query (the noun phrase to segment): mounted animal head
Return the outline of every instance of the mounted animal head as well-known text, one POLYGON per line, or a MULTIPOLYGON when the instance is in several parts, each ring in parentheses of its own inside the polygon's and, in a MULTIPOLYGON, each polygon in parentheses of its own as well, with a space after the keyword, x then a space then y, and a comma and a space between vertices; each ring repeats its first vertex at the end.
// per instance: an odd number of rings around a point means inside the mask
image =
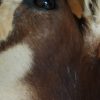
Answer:
POLYGON ((0 0, 0 61, 3 62, 0 66, 0 95, 3 90, 4 96, 0 96, 0 100, 59 100, 100 100, 100 85, 99 78, 100 74, 99 67, 100 66, 99 59, 99 29, 99 0, 88 0, 82 1, 78 0, 74 1, 70 0, 0 0), (8 95, 10 89, 10 94, 8 95))

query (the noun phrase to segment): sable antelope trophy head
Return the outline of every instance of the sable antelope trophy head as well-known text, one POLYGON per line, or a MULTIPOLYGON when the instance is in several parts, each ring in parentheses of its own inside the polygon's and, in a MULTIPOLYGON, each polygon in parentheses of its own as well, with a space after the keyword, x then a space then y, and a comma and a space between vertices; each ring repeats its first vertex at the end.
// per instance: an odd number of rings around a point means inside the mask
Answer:
POLYGON ((78 0, 74 1, 70 0, 0 0, 0 100, 100 100, 100 83, 99 78, 100 74, 99 67, 100 63, 99 62, 99 4, 100 0, 84 0, 83 3, 78 0), (75 3, 77 5, 74 9, 75 3))

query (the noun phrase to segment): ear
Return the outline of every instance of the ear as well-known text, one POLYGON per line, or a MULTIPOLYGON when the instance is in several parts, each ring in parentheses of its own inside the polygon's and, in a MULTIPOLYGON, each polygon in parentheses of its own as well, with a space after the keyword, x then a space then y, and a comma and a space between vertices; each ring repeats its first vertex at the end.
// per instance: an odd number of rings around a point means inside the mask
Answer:
POLYGON ((76 17, 81 18, 83 14, 83 4, 84 0, 68 0, 68 2, 72 12, 76 17))

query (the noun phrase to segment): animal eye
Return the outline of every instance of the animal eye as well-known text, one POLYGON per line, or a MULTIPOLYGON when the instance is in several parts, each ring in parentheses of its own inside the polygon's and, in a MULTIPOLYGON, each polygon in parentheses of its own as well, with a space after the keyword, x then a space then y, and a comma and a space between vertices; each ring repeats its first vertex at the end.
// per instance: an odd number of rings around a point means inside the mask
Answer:
POLYGON ((34 0, 34 5, 40 8, 42 8, 47 10, 51 10, 55 8, 55 0, 34 0))

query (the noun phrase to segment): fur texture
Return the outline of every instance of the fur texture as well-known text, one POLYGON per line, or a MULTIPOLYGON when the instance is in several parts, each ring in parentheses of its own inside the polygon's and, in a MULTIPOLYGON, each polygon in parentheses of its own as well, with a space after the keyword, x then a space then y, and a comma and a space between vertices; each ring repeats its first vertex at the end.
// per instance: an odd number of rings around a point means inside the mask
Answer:
POLYGON ((84 0, 84 13, 82 17, 77 18, 72 12, 67 0, 55 0, 50 0, 51 3, 55 3, 55 8, 47 10, 44 6, 41 8, 34 3, 33 0, 2 0, 0 3, 0 100, 100 100, 100 49, 99 45, 100 41, 99 42, 100 35, 99 31, 100 31, 99 27, 100 13, 99 9, 100 0, 84 0))

